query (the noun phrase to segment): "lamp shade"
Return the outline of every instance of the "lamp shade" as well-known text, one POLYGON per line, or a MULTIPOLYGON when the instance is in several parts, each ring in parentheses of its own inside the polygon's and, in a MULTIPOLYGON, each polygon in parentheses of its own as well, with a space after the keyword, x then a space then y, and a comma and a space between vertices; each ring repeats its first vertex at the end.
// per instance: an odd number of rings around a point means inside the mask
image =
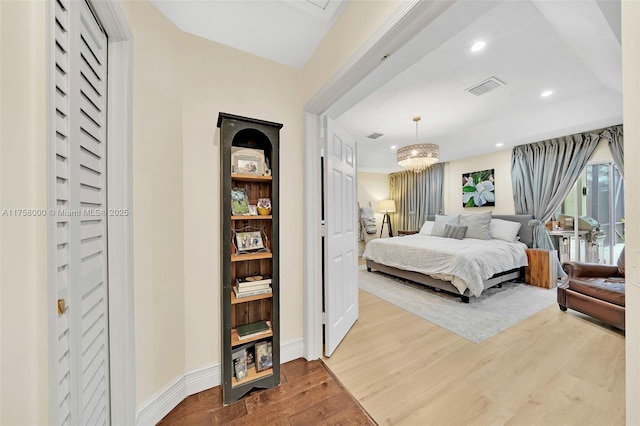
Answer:
POLYGON ((432 165, 439 161, 439 146, 435 144, 416 144, 400 148, 397 152, 397 159, 400 166, 415 172, 420 172, 425 170, 432 165))
POLYGON ((397 150, 397 164, 406 169, 411 170, 416 173, 423 171, 439 161, 439 154, 440 150, 438 144, 418 143, 418 123, 421 119, 421 117, 417 116, 412 118, 416 125, 416 144, 403 147, 397 150))
POLYGON ((391 213, 396 211, 395 207, 395 203, 394 200, 386 199, 388 200, 382 200, 378 202, 378 211, 380 212, 391 213))

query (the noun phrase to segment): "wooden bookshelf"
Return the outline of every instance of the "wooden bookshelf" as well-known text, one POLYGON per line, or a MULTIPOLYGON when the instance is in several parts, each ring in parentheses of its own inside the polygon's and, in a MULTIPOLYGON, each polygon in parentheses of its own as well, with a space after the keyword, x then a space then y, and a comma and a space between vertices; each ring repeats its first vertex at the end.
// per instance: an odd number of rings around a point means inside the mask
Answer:
POLYGON ((220 157, 221 211, 220 232, 222 249, 220 282, 222 319, 222 391, 224 404, 229 404, 244 396, 254 388, 272 388, 280 383, 279 283, 279 135, 282 124, 224 113, 219 113, 217 125, 220 129, 220 157), (235 379, 233 351, 247 344, 253 344, 257 341, 265 341, 272 346, 272 369, 259 372, 248 368, 248 376, 240 380, 235 379), (255 275, 271 276, 271 293, 237 298, 233 289, 238 277, 254 276, 255 275), (235 215, 232 206, 234 192, 245 192, 247 205, 257 207, 261 199, 269 200, 271 210, 268 215, 235 215), (265 251, 238 252, 235 239, 238 233, 260 231, 265 251), (267 321, 271 324, 269 329, 242 339, 238 336, 237 327, 258 321, 267 321), (265 175, 234 173, 241 170, 239 160, 255 163, 255 168, 265 175))

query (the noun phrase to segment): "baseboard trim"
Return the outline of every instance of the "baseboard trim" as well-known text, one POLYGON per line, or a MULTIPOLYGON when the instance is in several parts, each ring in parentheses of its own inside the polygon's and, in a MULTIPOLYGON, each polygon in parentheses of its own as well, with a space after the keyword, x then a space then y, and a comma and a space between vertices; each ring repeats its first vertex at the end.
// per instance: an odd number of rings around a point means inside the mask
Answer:
MULTIPOLYGON (((219 362, 203 366, 185 373, 183 376, 177 378, 140 406, 137 416, 137 425, 145 425, 154 426, 180 403, 184 399, 189 396, 197 393, 221 385, 221 365, 219 362)), ((304 339, 297 339, 281 344, 281 362, 284 363, 303 357, 304 349, 304 339)))

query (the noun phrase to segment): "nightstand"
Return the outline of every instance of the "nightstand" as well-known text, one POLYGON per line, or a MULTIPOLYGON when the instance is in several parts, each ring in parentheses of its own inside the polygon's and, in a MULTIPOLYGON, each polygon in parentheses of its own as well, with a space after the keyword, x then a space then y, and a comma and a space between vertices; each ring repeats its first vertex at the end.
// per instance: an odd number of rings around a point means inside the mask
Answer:
POLYGON ((416 234, 420 231, 414 230, 399 230, 398 232, 398 236, 401 236, 410 235, 416 234))
POLYGON ((531 249, 526 249, 529 264, 525 269, 525 279, 526 283, 532 285, 549 289, 555 287, 557 283, 557 273, 555 260, 557 257, 557 250, 531 249))

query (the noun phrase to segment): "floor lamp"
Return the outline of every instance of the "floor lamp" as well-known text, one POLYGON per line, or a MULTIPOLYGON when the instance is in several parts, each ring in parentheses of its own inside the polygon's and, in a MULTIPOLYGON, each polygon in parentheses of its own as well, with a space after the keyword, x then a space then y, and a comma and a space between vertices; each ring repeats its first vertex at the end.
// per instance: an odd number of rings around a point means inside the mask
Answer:
POLYGON ((381 200, 378 204, 378 212, 384 212, 383 220, 381 228, 380 237, 381 239, 384 226, 386 223, 388 226, 388 233, 389 237, 393 237, 392 227, 389 214, 395 212, 395 202, 392 200, 381 200))

